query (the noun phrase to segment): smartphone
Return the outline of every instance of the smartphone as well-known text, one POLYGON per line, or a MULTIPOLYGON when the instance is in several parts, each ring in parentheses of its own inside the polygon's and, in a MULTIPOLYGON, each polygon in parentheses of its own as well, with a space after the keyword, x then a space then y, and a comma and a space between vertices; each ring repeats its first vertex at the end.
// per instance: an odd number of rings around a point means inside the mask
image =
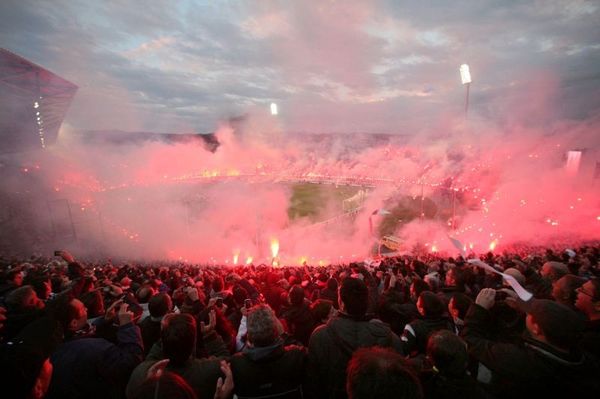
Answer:
POLYGON ((61 256, 61 251, 57 250, 55 251, 54 252, 54 256, 61 256))
POLYGON ((250 309, 252 306, 252 300, 250 299, 246 299, 245 298, 244 305, 246 309, 250 309))
POLYGON ((495 300, 498 301, 503 301, 507 299, 508 295, 506 292, 501 291, 497 290, 495 296, 495 300))
POLYGON ((219 308, 223 307, 223 300, 222 298, 218 298, 215 303, 215 306, 219 308))
POLYGON ((128 294, 123 294, 120 299, 122 299, 124 303, 128 304, 128 310, 129 310, 134 313, 134 317, 136 318, 140 317, 143 312, 143 308, 137 303, 133 297, 128 294))

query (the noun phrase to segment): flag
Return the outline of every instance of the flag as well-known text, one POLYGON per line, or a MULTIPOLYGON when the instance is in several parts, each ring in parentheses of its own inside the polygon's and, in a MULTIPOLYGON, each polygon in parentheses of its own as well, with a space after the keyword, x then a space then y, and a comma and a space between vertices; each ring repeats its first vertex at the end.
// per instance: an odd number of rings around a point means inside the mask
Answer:
POLYGON ((465 247, 464 246, 458 239, 448 236, 449 239, 455 247, 459 250, 461 255, 464 257, 466 257, 465 247))
POLYGON ((491 266, 482 261, 478 259, 472 259, 467 262, 483 268, 493 273, 500 274, 506 282, 510 285, 521 300, 526 301, 530 300, 533 296, 531 293, 521 286, 517 280, 513 276, 498 271, 491 266))
POLYGON ((377 215, 388 215, 392 213, 382 208, 381 209, 377 209, 373 211, 371 215, 369 217, 369 231, 372 236, 373 234, 373 227, 372 216, 377 215))

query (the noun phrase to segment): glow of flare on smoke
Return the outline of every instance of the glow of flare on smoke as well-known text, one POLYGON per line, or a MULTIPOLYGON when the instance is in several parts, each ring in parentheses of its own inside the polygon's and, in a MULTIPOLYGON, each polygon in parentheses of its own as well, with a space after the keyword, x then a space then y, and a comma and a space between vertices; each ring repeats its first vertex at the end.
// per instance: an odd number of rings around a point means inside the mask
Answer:
POLYGON ((278 256, 279 250, 279 241, 275 238, 274 237, 271 241, 271 250, 272 258, 276 258, 278 256))
POLYGON ((253 259, 253 257, 249 256, 246 259, 246 265, 250 265, 252 263, 253 259))
POLYGON ((233 258, 233 264, 236 265, 238 264, 239 254, 240 254, 239 250, 235 250, 237 251, 234 251, 233 258))

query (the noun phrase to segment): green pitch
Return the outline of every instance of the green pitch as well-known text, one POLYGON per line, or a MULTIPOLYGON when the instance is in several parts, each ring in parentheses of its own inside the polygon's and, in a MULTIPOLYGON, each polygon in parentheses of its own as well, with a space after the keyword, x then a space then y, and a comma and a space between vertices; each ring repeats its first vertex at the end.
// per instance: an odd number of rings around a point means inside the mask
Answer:
POLYGON ((305 183, 292 184, 292 194, 288 211, 288 216, 290 220, 302 218, 308 218, 313 222, 317 222, 323 219, 327 214, 330 216, 344 212, 343 205, 343 200, 347 199, 355 195, 362 188, 351 186, 341 186, 337 187, 332 185, 305 183))

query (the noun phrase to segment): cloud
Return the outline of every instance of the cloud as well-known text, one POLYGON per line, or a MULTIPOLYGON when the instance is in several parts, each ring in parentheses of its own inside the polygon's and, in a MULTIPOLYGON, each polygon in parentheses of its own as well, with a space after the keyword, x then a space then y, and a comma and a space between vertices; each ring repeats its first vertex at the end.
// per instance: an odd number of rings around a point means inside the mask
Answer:
POLYGON ((554 95, 561 103, 556 118, 586 118, 599 110, 597 72, 600 59, 597 3, 589 1, 479 2, 466 1, 417 3, 380 0, 373 2, 275 2, 214 4, 206 1, 157 1, 141 6, 127 1, 102 2, 70 1, 44 2, 7 0, 0 5, 0 34, 5 47, 61 75, 81 86, 66 120, 75 128, 92 130, 110 127, 126 130, 178 131, 182 129, 215 130, 220 119, 240 115, 275 101, 280 104, 282 125, 287 131, 328 130, 397 132, 397 126, 437 126, 456 110, 464 95, 458 79, 458 64, 470 63, 473 74, 471 111, 499 122, 512 118, 500 112, 503 96, 539 76, 554 76, 554 95), (575 91, 573 84, 585 80, 575 91))

